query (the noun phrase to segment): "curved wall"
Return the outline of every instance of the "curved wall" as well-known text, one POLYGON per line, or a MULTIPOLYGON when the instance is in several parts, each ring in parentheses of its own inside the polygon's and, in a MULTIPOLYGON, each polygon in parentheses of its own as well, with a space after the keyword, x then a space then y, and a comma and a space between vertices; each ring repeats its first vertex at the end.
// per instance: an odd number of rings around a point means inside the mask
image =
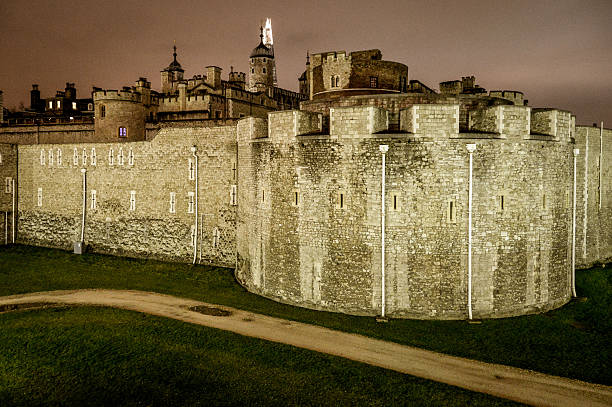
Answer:
POLYGON ((532 138, 529 133, 529 108, 512 106, 501 119, 507 133, 458 134, 458 106, 419 105, 410 133, 388 134, 380 130, 387 112, 373 107, 331 109, 330 135, 309 135, 320 129, 320 114, 304 112, 281 112, 270 114, 268 131, 263 120, 247 119, 238 124, 240 174, 237 225, 238 279, 248 290, 273 299, 310 308, 373 316, 381 313, 381 143, 389 146, 386 163, 387 212, 386 235, 386 314, 396 317, 455 319, 467 317, 468 161, 467 143, 475 143, 474 164, 473 260, 473 310, 475 318, 510 316, 551 309, 566 303, 570 299, 571 221, 571 149, 569 128, 556 140, 542 136, 532 138))

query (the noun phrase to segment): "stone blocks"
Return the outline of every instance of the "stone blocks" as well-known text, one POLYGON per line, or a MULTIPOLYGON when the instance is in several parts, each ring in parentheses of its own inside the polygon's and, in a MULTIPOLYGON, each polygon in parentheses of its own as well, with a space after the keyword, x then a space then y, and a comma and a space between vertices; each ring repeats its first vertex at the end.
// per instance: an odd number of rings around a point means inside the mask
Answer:
POLYGON ((339 107, 330 108, 330 136, 349 138, 354 138, 359 136, 370 135, 384 131, 388 129, 388 113, 386 110, 372 106, 365 106, 363 107, 349 107, 337 108, 339 107))
POLYGON ((400 111, 400 130, 415 134, 438 136, 444 136, 455 135, 459 133, 459 105, 431 104, 414 105, 407 109, 400 111))

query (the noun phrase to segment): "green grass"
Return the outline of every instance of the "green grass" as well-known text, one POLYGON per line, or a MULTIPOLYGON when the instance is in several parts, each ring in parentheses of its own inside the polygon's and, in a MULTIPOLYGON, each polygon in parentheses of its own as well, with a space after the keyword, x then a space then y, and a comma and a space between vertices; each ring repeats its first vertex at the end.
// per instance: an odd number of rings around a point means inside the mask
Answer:
POLYGON ((545 314, 484 321, 478 325, 471 325, 463 321, 435 321, 393 320, 386 324, 377 324, 373 318, 314 311, 280 304, 247 292, 234 281, 231 270, 221 268, 198 266, 89 254, 78 256, 58 250, 24 246, 0 248, 0 295, 62 289, 93 288, 133 289, 160 292, 239 308, 265 314, 319 325, 455 355, 534 370, 546 373, 610 385, 612 380, 612 268, 596 268, 577 272, 578 295, 588 299, 582 302, 573 302, 560 309, 545 314))
POLYGON ((172 320, 123 310, 92 307, 77 307, 35 311, 0 314, 0 406, 60 405, 65 406, 196 406, 225 405, 308 406, 377 405, 452 406, 459 405, 482 406, 508 406, 517 404, 489 396, 331 356, 172 320))

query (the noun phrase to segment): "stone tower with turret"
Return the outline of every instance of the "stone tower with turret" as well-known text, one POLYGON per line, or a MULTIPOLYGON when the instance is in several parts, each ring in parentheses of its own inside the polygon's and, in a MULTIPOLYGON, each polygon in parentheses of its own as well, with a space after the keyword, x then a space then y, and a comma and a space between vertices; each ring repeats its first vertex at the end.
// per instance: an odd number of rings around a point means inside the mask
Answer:
POLYGON ((169 66, 161 71, 161 89, 162 93, 174 93, 178 88, 178 82, 183 80, 183 76, 184 72, 180 64, 177 60, 176 45, 174 45, 173 60, 169 65, 169 66))
POLYGON ((254 92, 265 92, 275 86, 275 66, 274 51, 270 35, 270 44, 266 46, 267 38, 264 42, 264 32, 263 27, 260 27, 260 42, 258 46, 254 48, 250 56, 249 77, 249 86, 248 90, 254 92))

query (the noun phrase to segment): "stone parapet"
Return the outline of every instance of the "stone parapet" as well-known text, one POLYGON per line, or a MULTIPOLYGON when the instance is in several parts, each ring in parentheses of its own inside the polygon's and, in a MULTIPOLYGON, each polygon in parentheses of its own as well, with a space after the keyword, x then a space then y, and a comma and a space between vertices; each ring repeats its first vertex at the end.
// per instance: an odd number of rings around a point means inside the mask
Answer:
POLYGON ((330 108, 330 136, 334 136, 342 138, 354 138, 365 135, 369 135, 382 132, 388 129, 388 112, 384 109, 373 106, 356 107, 330 108))
POLYGON ((459 133, 459 105, 453 104, 419 104, 400 111, 400 130, 415 134, 446 136, 459 133))

